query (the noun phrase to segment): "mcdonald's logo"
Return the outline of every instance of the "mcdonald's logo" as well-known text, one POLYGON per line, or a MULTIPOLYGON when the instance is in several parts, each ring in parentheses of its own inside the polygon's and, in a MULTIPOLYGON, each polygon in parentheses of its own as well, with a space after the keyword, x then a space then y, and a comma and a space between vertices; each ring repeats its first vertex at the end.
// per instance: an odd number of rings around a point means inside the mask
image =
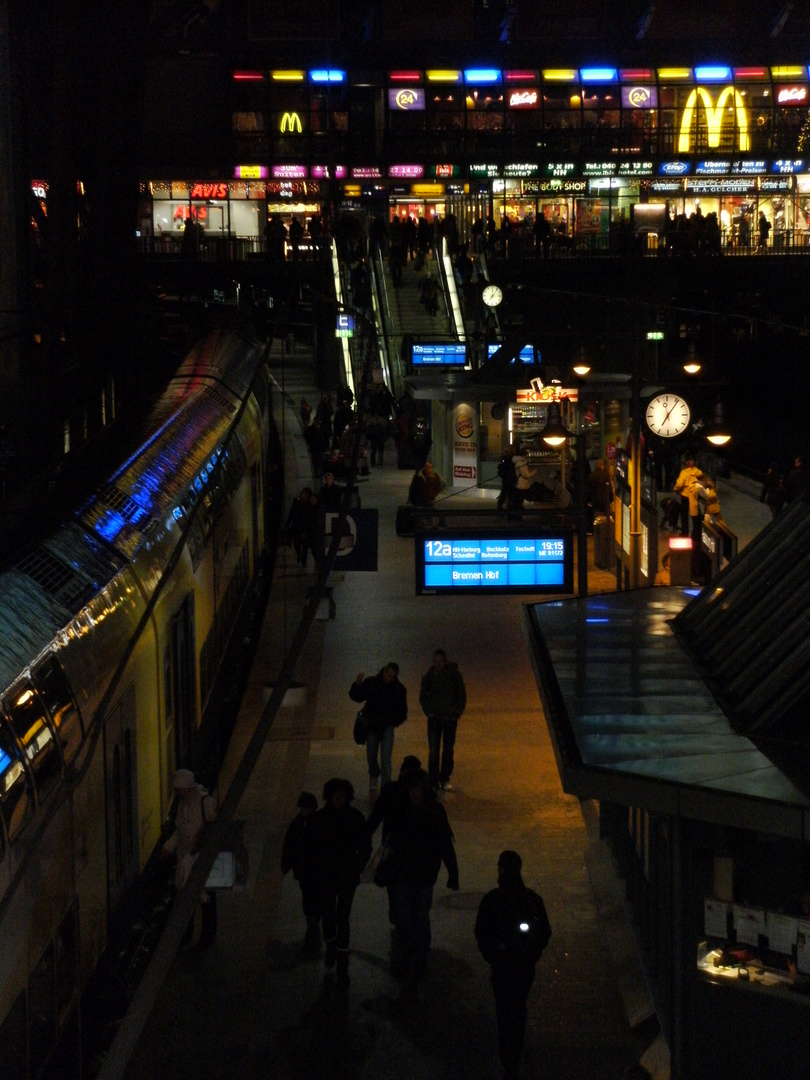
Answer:
POLYGON ((739 92, 733 86, 727 86, 721 91, 715 107, 707 90, 702 87, 696 87, 689 95, 683 114, 680 129, 678 148, 678 153, 689 153, 692 148, 691 143, 693 116, 699 99, 703 104, 706 113, 708 130, 707 139, 709 148, 717 148, 720 143, 720 136, 724 118, 725 109, 729 100, 733 101, 739 135, 739 150, 743 152, 750 149, 747 116, 743 100, 739 92))
POLYGON ((296 112, 284 112, 280 126, 281 133, 295 133, 293 132, 302 133, 302 126, 299 114, 296 112))

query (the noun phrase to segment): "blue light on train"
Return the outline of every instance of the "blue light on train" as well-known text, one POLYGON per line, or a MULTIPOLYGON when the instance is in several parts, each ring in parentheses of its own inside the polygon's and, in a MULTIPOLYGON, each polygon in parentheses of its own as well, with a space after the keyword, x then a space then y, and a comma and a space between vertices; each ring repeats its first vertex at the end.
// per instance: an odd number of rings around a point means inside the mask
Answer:
POLYGON ((199 493, 202 488, 202 482, 199 476, 194 479, 194 487, 196 492, 199 493))
POLYGON ((585 68, 580 70, 580 78, 583 83, 608 83, 617 81, 617 69, 606 67, 595 67, 593 68, 585 68))
POLYGON ((11 763, 11 760, 8 754, 0 748, 0 776, 4 775, 11 763))
POLYGON ((732 75, 730 66, 718 65, 697 66, 694 71, 696 82, 725 82, 730 80, 732 75))
POLYGON ((607 618, 599 617, 590 617, 586 618, 586 624, 607 624, 611 621, 607 618))

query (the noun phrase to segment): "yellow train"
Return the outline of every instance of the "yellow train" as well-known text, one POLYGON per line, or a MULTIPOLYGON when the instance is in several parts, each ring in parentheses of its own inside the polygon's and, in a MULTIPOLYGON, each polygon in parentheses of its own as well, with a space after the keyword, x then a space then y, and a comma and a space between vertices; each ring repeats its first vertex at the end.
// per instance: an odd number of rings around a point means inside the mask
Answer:
POLYGON ((262 344, 249 330, 210 331, 190 352, 145 423, 137 448, 71 521, 0 574, 0 1078, 33 1079, 41 1072, 71 1018, 108 939, 109 927, 155 849, 172 800, 171 779, 176 766, 191 767, 210 782, 215 765, 217 680, 225 651, 269 541, 279 497, 274 488, 280 465, 270 403, 271 387, 262 344))

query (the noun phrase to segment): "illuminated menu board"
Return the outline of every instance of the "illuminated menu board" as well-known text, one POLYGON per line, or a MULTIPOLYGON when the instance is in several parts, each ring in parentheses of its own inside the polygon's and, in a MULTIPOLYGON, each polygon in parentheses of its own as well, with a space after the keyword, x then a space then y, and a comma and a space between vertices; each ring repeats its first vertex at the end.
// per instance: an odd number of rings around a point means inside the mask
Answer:
POLYGON ((438 535, 418 532, 415 539, 416 594, 421 595, 470 592, 554 594, 573 594, 573 530, 569 528, 530 530, 519 526, 516 530, 499 535, 489 532, 461 530, 453 534, 438 535))

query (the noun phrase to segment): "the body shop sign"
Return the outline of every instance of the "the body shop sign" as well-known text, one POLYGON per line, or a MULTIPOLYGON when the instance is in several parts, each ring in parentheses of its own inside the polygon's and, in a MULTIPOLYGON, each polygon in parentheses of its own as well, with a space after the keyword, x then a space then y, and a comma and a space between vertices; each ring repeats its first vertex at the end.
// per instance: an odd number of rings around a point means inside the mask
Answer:
POLYGON ((478 475, 478 419, 476 409, 469 404, 457 404, 452 411, 452 486, 471 486, 476 484, 478 475))

